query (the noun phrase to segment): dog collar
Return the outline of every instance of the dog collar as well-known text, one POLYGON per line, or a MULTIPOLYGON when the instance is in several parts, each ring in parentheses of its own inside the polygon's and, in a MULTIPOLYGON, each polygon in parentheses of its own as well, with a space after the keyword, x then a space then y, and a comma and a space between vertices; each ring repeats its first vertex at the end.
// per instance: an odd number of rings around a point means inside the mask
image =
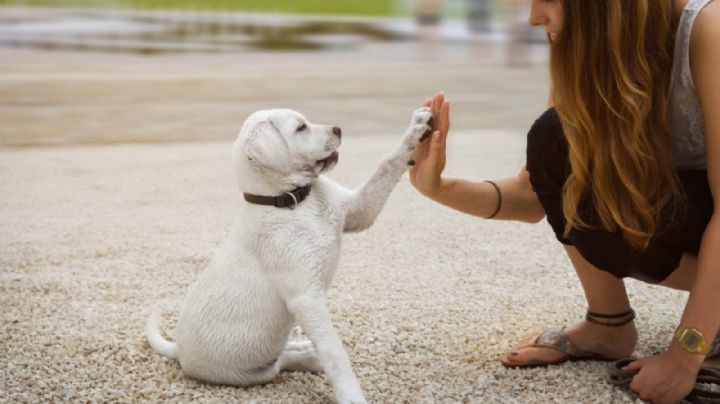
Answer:
POLYGON ((244 199, 248 202, 254 204, 261 205, 274 206, 278 208, 284 208, 295 209, 299 203, 301 203, 310 193, 311 186, 309 184, 305 186, 297 188, 280 196, 273 197, 256 195, 252 194, 244 193, 244 199))

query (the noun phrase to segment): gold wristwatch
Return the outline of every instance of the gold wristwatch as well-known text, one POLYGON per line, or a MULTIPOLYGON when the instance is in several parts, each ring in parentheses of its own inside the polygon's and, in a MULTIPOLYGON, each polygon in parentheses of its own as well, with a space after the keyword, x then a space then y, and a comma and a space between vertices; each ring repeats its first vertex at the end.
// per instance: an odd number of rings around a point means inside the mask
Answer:
POLYGON ((682 348, 689 352, 706 355, 712 351, 712 344, 707 342, 704 338, 703 334, 698 330, 694 328, 688 328, 681 325, 676 328, 675 337, 682 348))

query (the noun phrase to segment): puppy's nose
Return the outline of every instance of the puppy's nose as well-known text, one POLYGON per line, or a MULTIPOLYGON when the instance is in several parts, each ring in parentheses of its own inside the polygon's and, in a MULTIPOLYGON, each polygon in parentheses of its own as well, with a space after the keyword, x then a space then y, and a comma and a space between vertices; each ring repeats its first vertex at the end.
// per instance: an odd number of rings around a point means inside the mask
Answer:
POLYGON ((342 137, 342 131, 340 127, 333 127, 332 130, 333 134, 334 134, 340 138, 342 137))

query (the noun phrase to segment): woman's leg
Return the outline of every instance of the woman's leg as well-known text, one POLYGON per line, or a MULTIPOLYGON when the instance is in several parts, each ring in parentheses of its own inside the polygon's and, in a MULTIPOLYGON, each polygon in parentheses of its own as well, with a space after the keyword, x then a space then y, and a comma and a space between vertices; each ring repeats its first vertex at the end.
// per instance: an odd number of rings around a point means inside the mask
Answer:
MULTIPOLYGON (((591 265, 573 246, 565 246, 568 255, 582 284, 588 304, 588 310, 596 313, 607 314, 623 313, 631 309, 623 281, 606 272, 600 270, 591 265)), ((564 331, 573 344, 582 350, 599 354, 607 357, 620 359, 628 356, 633 352, 637 339, 637 332, 633 321, 621 327, 608 327, 583 320, 567 327, 564 331)), ((518 363, 540 361, 552 361, 562 358, 565 354, 549 348, 543 348, 529 347, 537 336, 533 335, 524 339, 506 354, 505 361, 518 363)))
MULTIPOLYGON (((623 281, 591 265, 573 246, 566 246, 566 251, 582 284, 588 304, 588 311, 607 314, 626 312, 630 307, 629 302, 623 281)), ((610 357, 621 358, 632 354, 637 338, 636 328, 632 322, 622 327, 606 327, 583 320, 566 328, 565 332, 569 339, 580 349, 610 357)), ((535 335, 522 339, 507 355, 506 360, 510 362, 553 361, 565 355, 552 349, 527 347, 533 342, 535 335)), ((678 267, 661 285, 675 289, 689 291, 694 280, 697 270, 697 256, 685 252, 678 267)), ((713 358, 713 364, 716 360, 720 366, 720 358, 713 358)))
POLYGON ((684 291, 690 291, 696 275, 698 264, 697 256, 689 253, 684 253, 677 269, 668 276, 665 280, 660 283, 660 285, 684 291))
MULTIPOLYGON (((683 187, 687 192, 689 206, 693 206, 682 230, 667 232, 667 239, 658 244, 654 244, 652 250, 641 256, 626 247, 622 239, 597 231, 575 231, 565 235, 566 223, 562 207, 563 187, 569 175, 568 148, 557 112, 551 108, 537 119, 528 133, 527 164, 531 184, 545 210, 546 216, 558 240, 566 245, 566 250, 583 287, 588 304, 588 310, 599 314, 615 314, 627 312, 630 306, 623 282, 615 276, 598 268, 612 269, 618 276, 632 276, 655 282, 665 278, 663 285, 684 290, 690 289, 697 264, 693 256, 683 255, 677 269, 667 277, 668 269, 677 264, 678 251, 692 251, 693 245, 698 244, 703 230, 712 212, 712 196, 709 190, 706 173, 702 171, 679 171, 683 187), (578 249, 591 259, 592 264, 579 253, 578 249), (667 246, 676 246, 673 251, 667 246)), ((637 339, 637 332, 632 322, 620 327, 604 326, 587 321, 580 321, 566 328, 564 332, 577 348, 612 358, 621 358, 632 353, 637 339)), ((563 358, 565 354, 549 348, 530 348, 537 336, 525 338, 506 355, 505 361, 518 363, 547 362, 563 358)))

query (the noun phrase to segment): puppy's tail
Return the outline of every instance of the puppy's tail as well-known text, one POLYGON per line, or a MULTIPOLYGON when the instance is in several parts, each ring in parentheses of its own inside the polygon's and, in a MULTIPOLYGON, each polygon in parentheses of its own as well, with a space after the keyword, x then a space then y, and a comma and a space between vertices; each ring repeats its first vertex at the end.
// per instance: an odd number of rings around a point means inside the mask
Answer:
POLYGON ((171 342, 167 340, 161 335, 159 326, 161 321, 159 309, 154 309, 147 321, 146 328, 146 336, 149 343, 153 350, 162 355, 173 359, 177 359, 177 345, 175 342, 171 342))

